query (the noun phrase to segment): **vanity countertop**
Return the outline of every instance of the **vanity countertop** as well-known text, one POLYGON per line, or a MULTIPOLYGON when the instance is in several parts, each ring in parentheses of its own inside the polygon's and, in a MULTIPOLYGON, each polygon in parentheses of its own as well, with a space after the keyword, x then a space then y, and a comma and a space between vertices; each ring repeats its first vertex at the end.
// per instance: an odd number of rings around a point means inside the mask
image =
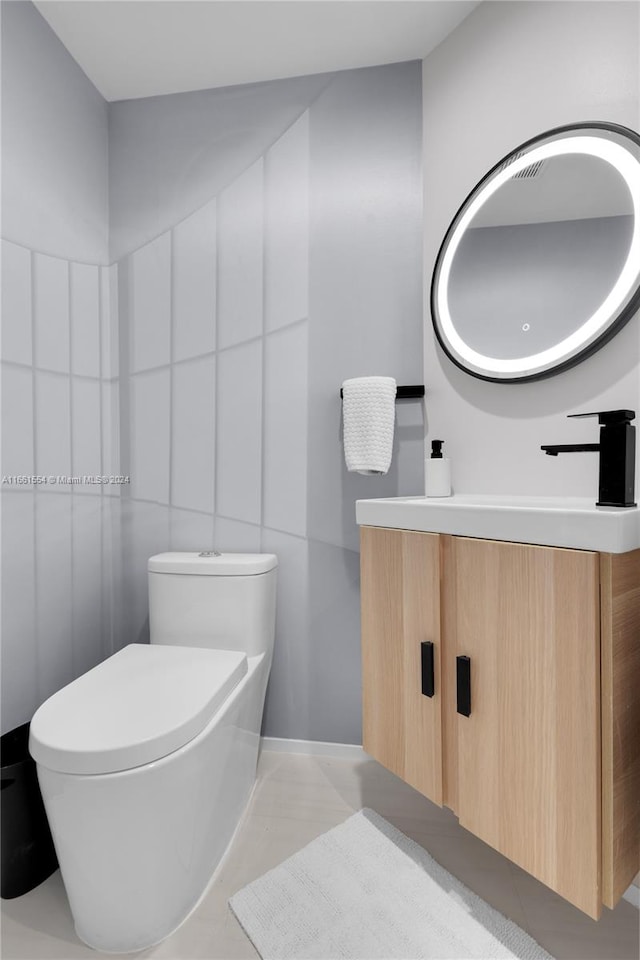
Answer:
POLYGON ((567 498, 489 495, 455 494, 447 498, 406 497, 360 500, 356 501, 356 520, 359 525, 385 527, 456 535, 460 536, 590 550, 608 553, 624 553, 640 548, 640 507, 620 508, 598 507, 589 498, 567 498))

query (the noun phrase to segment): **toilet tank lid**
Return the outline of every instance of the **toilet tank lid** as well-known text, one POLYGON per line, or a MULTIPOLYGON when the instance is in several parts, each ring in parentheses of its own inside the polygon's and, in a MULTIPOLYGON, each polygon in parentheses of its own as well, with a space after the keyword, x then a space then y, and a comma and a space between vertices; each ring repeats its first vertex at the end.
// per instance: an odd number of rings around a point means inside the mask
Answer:
POLYGON ((203 551, 199 552, 172 552, 162 553, 151 557, 148 562, 148 571, 156 573, 213 576, 248 576, 266 573, 278 566, 277 556, 269 554, 218 553, 214 551, 203 551))

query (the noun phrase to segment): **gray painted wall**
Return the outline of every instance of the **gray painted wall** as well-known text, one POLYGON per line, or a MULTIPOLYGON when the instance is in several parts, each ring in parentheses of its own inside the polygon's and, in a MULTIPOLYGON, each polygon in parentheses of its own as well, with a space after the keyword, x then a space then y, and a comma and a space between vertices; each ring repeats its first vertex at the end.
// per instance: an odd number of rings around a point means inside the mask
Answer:
MULTIPOLYGON (((187 218, 173 225, 170 219, 191 193, 192 184, 179 173, 151 183, 167 227, 157 238, 119 260, 122 461, 133 480, 122 505, 126 635, 130 640, 147 638, 146 557, 159 550, 216 548, 240 551, 274 551, 280 559, 275 658, 267 698, 264 732, 273 736, 360 743, 359 563, 354 505, 356 497, 416 491, 420 485, 424 424, 419 403, 400 409, 393 469, 384 480, 346 475, 341 440, 340 384, 346 376, 386 372, 401 381, 419 381, 421 348, 420 217, 420 63, 342 73, 322 81, 322 92, 309 88, 310 103, 275 141, 265 135, 261 153, 187 218)), ((187 100, 185 144, 195 144, 215 104, 215 92, 187 100)), ((254 115, 264 95, 259 87, 245 89, 240 99, 248 116, 254 115)), ((158 122, 159 103, 154 98, 147 106, 158 122)), ((138 114, 144 127, 146 101, 138 101, 138 114)), ((289 107, 288 81, 279 86, 289 107)), ((174 98, 166 98, 170 125, 174 98)), ((162 156, 150 170, 164 168, 162 156)))
POLYGON ((387 477, 367 477, 346 472, 341 439, 340 383, 347 377, 375 374, 394 376, 398 383, 419 383, 422 332, 414 317, 422 310, 421 285, 420 163, 422 140, 420 120, 419 63, 344 73, 311 108, 310 305, 308 410, 308 525, 309 641, 305 665, 305 684, 296 694, 307 717, 304 725, 283 705, 292 673, 283 674, 269 701, 268 730, 301 729, 299 736, 331 741, 361 743, 359 549, 354 503, 357 498, 392 496, 421 491, 424 418, 421 402, 398 403, 392 466, 387 477))
MULTIPOLYGON (((115 270, 107 267, 107 106, 30 3, 2 4, 2 193, 2 476, 96 476, 116 474, 117 379, 114 302, 115 270)), ((119 548, 118 487, 89 484, 48 483, 40 485, 2 482, 2 731, 29 720, 37 706, 52 693, 115 650, 119 548)))
MULTIPOLYGON (((636 129, 640 128, 639 5, 625 2, 491 2, 480 5, 423 63, 425 282, 428 288, 439 244, 458 206, 484 173, 518 144, 550 128, 579 120, 610 120, 636 129)), ((429 436, 445 437, 452 462, 452 482, 456 491, 470 492, 597 496, 597 457, 590 454, 549 458, 538 449, 542 443, 588 442, 598 438, 595 421, 566 421, 567 413, 628 407, 640 412, 640 324, 637 314, 619 334, 595 355, 569 371, 543 381, 526 384, 495 384, 478 380, 457 369, 437 347, 425 297, 425 374, 429 436)))
POLYGON ((3 2, 0 9, 2 33, 2 232, 6 238, 37 251, 82 262, 106 264, 108 260, 107 104, 32 4, 23 0, 19 2, 3 2))

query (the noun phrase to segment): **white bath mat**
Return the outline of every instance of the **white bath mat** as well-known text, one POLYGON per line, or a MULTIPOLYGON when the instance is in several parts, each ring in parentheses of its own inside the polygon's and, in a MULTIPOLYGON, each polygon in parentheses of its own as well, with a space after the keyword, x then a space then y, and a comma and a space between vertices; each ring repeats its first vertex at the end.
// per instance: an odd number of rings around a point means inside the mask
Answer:
POLYGON ((527 960, 551 960, 550 956, 517 925, 500 914, 433 860, 425 850, 371 810, 364 809, 339 826, 321 836, 274 869, 236 893, 229 904, 263 960, 450 960, 520 958, 527 960))

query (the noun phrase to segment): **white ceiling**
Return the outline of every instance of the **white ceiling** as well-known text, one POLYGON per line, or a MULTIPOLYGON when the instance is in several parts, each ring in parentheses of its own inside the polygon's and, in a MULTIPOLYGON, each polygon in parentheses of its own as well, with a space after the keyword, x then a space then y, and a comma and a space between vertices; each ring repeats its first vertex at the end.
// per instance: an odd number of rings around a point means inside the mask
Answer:
POLYGON ((35 5, 105 99, 112 101, 269 80, 424 58, 479 4, 476 0, 281 0, 36 0, 35 5))

